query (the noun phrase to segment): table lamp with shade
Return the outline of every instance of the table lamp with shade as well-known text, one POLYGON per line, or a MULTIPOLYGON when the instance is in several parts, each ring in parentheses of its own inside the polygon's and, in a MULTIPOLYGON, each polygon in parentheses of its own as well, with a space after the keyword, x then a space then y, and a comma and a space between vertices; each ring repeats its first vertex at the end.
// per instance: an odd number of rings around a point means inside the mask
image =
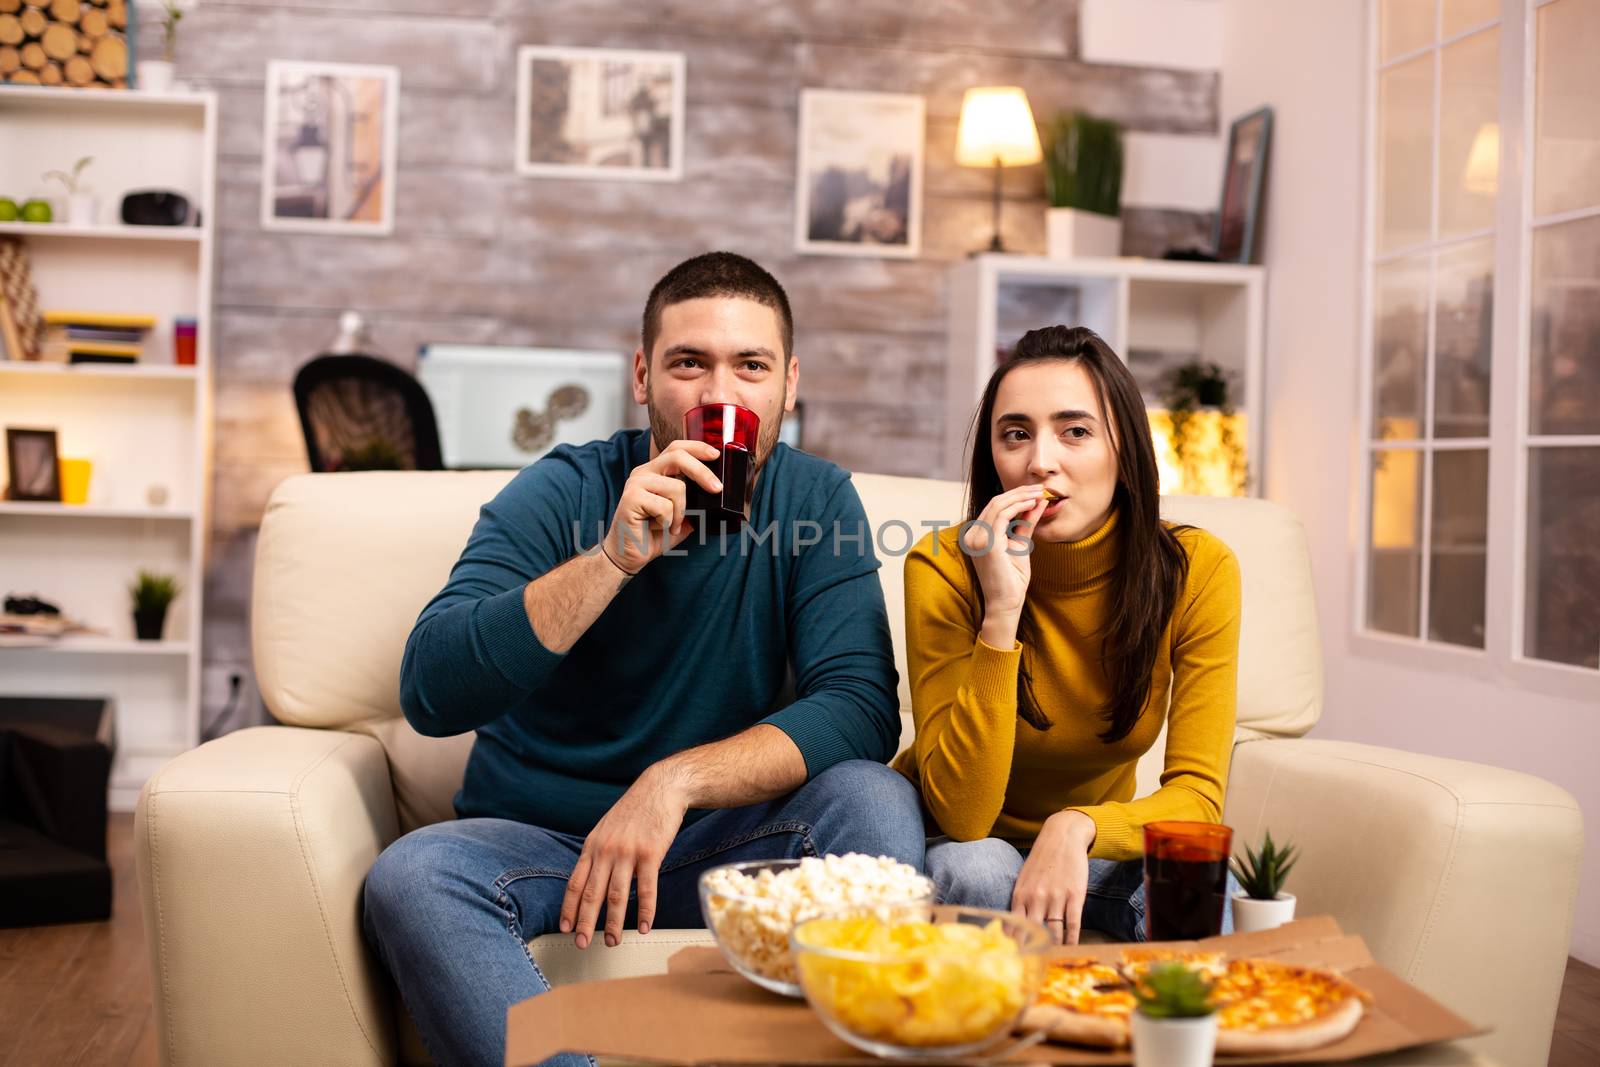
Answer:
POLYGON ((1000 214, 1003 168, 1036 164, 1042 161, 1040 140, 1025 93, 1020 87, 970 87, 965 94, 960 115, 956 156, 959 166, 993 167, 993 236, 987 252, 1005 252, 1001 237, 1000 214))

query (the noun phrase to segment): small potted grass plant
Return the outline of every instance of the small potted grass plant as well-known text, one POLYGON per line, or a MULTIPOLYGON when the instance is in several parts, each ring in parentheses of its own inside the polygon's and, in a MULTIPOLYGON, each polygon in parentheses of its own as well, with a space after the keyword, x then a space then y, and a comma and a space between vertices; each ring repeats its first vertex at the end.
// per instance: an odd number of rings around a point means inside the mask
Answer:
POLYGON ((1235 932, 1241 933, 1275 928, 1294 919, 1295 895, 1283 892, 1283 885, 1290 870, 1298 859, 1293 845, 1279 846, 1268 831, 1258 852, 1246 846, 1245 859, 1235 857, 1232 862, 1233 872, 1244 892, 1233 896, 1232 911, 1235 932))
POLYGON ((1211 980, 1205 975, 1180 961, 1155 966, 1135 984, 1134 993, 1138 1003, 1130 1021, 1134 1067, 1210 1067, 1214 1056, 1217 1027, 1211 980))
POLYGON ((130 586, 136 635, 139 640, 158 641, 162 638, 168 607, 178 594, 179 588, 174 576, 156 573, 141 569, 137 581, 130 586))
POLYGON ((1049 257, 1061 259, 1085 256, 1112 257, 1120 255, 1122 229, 1120 209, 1124 148, 1120 125, 1075 111, 1058 115, 1042 129, 1046 183, 1050 204, 1047 214, 1047 248, 1049 257))
POLYGON ((138 61, 136 65, 136 85, 138 89, 156 94, 172 91, 175 68, 175 54, 178 41, 179 24, 184 16, 182 6, 175 0, 162 0, 160 7, 160 23, 163 33, 162 59, 147 59, 138 61))

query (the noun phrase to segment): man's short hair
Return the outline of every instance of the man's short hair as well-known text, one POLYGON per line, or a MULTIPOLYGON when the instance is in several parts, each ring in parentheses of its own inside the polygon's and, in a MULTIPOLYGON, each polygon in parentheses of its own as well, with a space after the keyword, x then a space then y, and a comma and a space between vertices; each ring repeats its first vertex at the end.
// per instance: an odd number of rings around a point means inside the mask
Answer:
POLYGON ((675 266, 655 284, 647 300, 642 321, 642 338, 647 360, 653 356, 654 345, 659 334, 663 309, 671 305, 697 299, 720 297, 746 298, 768 307, 778 316, 786 365, 793 352, 793 318, 786 292, 774 276, 750 259, 731 252, 717 251, 696 256, 675 266))

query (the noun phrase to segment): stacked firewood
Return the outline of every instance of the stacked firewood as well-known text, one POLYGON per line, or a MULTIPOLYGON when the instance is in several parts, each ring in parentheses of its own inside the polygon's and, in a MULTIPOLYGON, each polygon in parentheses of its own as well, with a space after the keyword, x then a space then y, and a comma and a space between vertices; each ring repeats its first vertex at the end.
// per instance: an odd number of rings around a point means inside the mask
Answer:
POLYGON ((22 0, 0 0, 0 83, 126 88, 129 65, 127 39, 130 0, 54 0, 26 3, 22 0))

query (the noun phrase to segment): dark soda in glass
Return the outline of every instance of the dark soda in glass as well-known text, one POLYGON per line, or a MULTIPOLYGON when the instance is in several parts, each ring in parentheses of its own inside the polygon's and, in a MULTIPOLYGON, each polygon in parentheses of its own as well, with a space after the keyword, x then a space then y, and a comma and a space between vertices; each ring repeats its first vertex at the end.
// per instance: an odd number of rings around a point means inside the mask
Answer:
POLYGON ((1231 828, 1217 824, 1169 821, 1147 824, 1144 828, 1145 850, 1144 864, 1147 934, 1149 941, 1175 941, 1196 940, 1220 934, 1226 900, 1228 864, 1231 845, 1231 828))
POLYGON ((753 411, 734 404, 707 404, 691 409, 685 416, 685 437, 706 442, 720 449, 720 456, 706 464, 722 483, 721 493, 711 493, 692 478, 686 478, 686 515, 696 528, 711 533, 736 532, 744 525, 752 491, 755 471, 754 455, 759 433, 759 418, 753 411))

